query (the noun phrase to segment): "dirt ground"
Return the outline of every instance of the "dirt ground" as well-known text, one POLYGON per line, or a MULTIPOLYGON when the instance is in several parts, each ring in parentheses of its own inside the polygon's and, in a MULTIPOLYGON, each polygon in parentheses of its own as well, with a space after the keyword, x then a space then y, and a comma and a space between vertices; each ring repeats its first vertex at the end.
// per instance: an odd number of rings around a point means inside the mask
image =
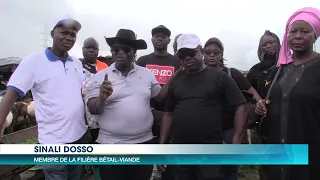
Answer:
POLYGON ((241 166, 239 176, 239 180, 257 180, 261 179, 259 177, 258 170, 256 166, 241 166))

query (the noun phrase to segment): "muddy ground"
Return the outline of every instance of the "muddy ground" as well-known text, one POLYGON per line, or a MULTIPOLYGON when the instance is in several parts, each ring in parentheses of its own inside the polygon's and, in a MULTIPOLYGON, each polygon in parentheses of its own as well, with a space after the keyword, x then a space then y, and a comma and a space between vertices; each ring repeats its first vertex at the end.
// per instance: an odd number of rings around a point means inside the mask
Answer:
MULTIPOLYGON (((256 167, 252 166, 242 166, 239 175, 239 180, 259 180, 258 172, 256 167)), ((26 180, 35 174, 39 169, 40 168, 35 167, 21 174, 20 173, 21 180, 26 180)), ((89 176, 84 179, 86 180, 94 180, 92 176, 89 176)), ((154 180, 153 176, 150 180, 154 180)), ((38 180, 42 180, 41 178, 38 180)))

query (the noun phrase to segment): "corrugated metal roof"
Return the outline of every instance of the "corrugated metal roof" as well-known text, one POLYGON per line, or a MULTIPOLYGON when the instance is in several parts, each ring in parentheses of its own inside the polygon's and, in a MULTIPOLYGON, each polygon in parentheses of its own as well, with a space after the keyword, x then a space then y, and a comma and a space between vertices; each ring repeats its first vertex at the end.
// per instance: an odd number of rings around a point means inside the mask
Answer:
POLYGON ((6 58, 0 58, 0 66, 4 66, 13 64, 17 64, 18 65, 21 61, 22 59, 18 57, 10 57, 6 58))

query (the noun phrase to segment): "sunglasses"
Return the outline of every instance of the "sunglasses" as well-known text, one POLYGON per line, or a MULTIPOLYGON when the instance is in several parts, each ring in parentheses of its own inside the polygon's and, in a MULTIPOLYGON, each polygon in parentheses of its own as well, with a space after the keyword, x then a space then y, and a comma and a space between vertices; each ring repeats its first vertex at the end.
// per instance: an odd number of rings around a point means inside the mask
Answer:
POLYGON ((187 57, 188 57, 192 58, 196 56, 197 50, 195 49, 182 49, 178 51, 176 55, 178 58, 182 60, 186 58, 187 57))
POLYGON ((220 55, 222 53, 221 50, 214 50, 206 49, 208 50, 204 50, 204 52, 206 55, 210 55, 213 54, 215 56, 220 55))
POLYGON ((129 54, 131 52, 132 48, 128 46, 120 45, 114 45, 113 47, 112 45, 111 51, 113 51, 116 55, 121 49, 124 53, 129 54))

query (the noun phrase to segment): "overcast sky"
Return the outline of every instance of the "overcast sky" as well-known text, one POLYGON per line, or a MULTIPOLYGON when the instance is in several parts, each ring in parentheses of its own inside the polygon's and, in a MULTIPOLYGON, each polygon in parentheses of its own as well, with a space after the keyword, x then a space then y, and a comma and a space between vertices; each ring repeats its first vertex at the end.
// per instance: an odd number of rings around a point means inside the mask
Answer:
MULTIPOLYGON (((305 1, 301 0, 282 1, 276 0, 225 0, 221 1, 213 0, 197 0, 193 1, 179 0, 87 0, 0 0, 0 19, 2 30, 0 36, 1 41, 0 58, 12 56, 17 56, 22 58, 33 51, 42 50, 46 44, 45 39, 51 40, 49 34, 52 28, 54 20, 62 16, 71 15, 81 22, 83 28, 79 33, 76 44, 70 53, 78 57, 82 57, 81 47, 84 39, 91 36, 96 38, 100 44, 100 55, 110 55, 109 48, 104 40, 104 36, 111 37, 115 36, 117 32, 120 28, 131 29, 137 34, 139 39, 144 39, 148 44, 148 49, 143 51, 138 51, 138 56, 144 55, 152 52, 153 48, 151 42, 151 29, 156 26, 162 24, 168 27, 172 32, 172 40, 176 34, 183 33, 193 33, 199 36, 203 44, 209 37, 217 37, 224 43, 225 49, 225 56, 228 66, 238 68, 242 70, 247 70, 253 65, 258 62, 257 55, 257 48, 259 39, 266 29, 273 31, 282 39, 284 32, 285 23, 292 13, 300 8, 309 6, 316 7, 320 7, 320 0, 309 0, 305 1)), ((317 41, 317 51, 320 52, 320 40, 317 41)), ((172 42, 169 47, 169 51, 172 52, 172 42)), ((52 43, 48 41, 49 46, 52 43)))

